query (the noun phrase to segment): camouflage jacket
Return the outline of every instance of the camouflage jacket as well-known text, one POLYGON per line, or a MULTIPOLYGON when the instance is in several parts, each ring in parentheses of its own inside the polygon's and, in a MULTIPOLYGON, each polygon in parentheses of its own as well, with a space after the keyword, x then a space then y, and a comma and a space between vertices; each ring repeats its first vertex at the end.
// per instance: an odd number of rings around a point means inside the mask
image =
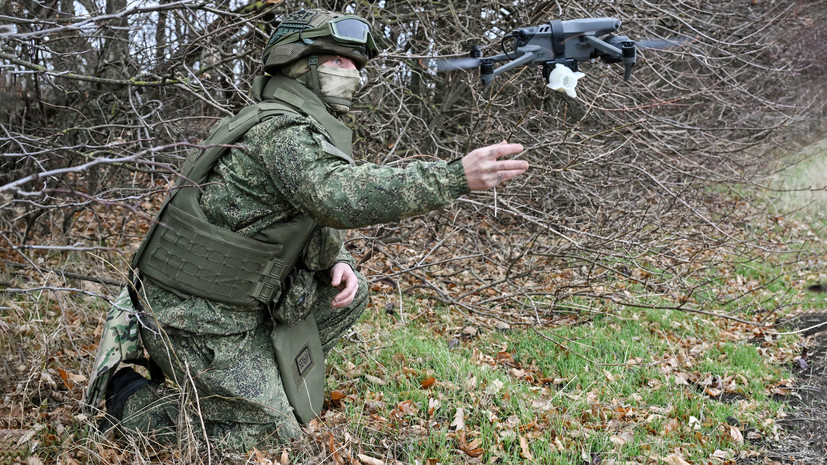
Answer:
MULTIPOLYGON (((323 128, 310 118, 293 115, 284 115, 271 118, 253 127, 242 139, 240 148, 233 148, 216 163, 201 198, 201 205, 210 222, 253 238, 268 226, 302 213, 309 214, 322 226, 339 230, 395 221, 443 207, 469 191, 461 162, 413 162, 403 168, 383 167, 368 163, 353 165, 322 150, 323 128)), ((231 334, 249 330, 259 325, 266 316, 259 308, 242 307, 191 297, 186 300, 151 283, 146 284, 147 297, 158 321, 165 326, 202 334, 231 334)), ((336 242, 340 249, 335 261, 353 264, 353 259, 339 241, 328 238, 336 233, 331 229, 324 235, 312 234, 301 259, 308 269, 319 269, 316 259, 319 241, 336 242)))

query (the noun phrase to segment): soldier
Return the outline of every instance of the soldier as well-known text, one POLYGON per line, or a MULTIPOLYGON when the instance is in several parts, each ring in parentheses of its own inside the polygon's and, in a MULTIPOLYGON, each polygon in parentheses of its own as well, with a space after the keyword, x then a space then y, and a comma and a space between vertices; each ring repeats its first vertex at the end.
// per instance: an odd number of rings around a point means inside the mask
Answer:
POLYGON ((189 157, 182 171, 186 175, 167 202, 133 262, 141 277, 120 295, 107 320, 86 402, 94 408, 105 394, 108 417, 125 431, 150 433, 161 439, 174 437, 182 424, 241 451, 299 435, 299 424, 318 414, 323 397, 324 355, 366 308, 368 285, 343 245, 343 230, 394 221, 444 207, 469 191, 488 189, 527 170, 526 161, 498 159, 522 151, 521 145, 502 143, 476 150, 455 161, 415 162, 402 169, 352 163, 350 130, 335 117, 350 110, 352 98, 360 83, 359 70, 377 53, 369 25, 363 18, 319 10, 303 10, 286 16, 268 41, 263 57, 263 76, 254 79, 253 95, 258 103, 214 125, 206 143, 217 146, 189 157), (121 360, 139 359, 144 348, 149 355, 152 382, 128 367, 113 373, 121 360), (199 417, 180 413, 181 392, 189 392, 199 417), (174 391, 158 382, 166 375, 183 389, 174 391), (234 142, 242 147, 223 149, 234 142))

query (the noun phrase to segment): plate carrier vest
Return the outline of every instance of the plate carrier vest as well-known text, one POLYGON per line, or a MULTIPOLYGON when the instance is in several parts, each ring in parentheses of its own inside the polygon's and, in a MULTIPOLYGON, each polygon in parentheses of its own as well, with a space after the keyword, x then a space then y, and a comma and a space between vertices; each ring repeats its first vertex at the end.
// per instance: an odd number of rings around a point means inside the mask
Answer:
MULTIPOLYGON (((244 108, 237 115, 223 119, 214 125, 203 145, 210 145, 206 150, 189 154, 181 171, 182 175, 132 261, 132 268, 166 289, 235 305, 252 306, 271 303, 278 299, 283 281, 292 269, 310 233, 316 224, 312 218, 303 214, 282 223, 273 224, 263 231, 269 242, 250 238, 208 222, 199 204, 200 185, 206 182, 209 172, 218 159, 251 128, 269 117, 288 114, 308 116, 320 124, 326 132, 323 150, 352 164, 351 151, 351 130, 327 111, 318 97, 297 81, 278 75, 255 78, 252 91, 258 103, 244 108)), ((134 306, 138 308, 137 295, 132 295, 134 306)))

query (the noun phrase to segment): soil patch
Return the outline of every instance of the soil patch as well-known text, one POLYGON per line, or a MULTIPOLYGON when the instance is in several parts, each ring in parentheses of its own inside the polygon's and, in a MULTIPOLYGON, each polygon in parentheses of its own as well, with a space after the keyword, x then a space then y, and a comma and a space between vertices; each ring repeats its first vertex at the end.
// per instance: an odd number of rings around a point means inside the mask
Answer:
MULTIPOLYGON (((797 378, 793 395, 788 396, 789 411, 788 416, 778 423, 784 430, 782 441, 767 444, 761 461, 752 460, 743 463, 754 463, 771 464, 778 462, 786 464, 821 465, 827 464, 827 324, 806 332, 809 342, 806 352, 802 358, 806 363, 797 363, 793 370, 797 378)), ((808 315, 800 320, 798 326, 802 329, 811 327, 827 321, 827 313, 808 315)))

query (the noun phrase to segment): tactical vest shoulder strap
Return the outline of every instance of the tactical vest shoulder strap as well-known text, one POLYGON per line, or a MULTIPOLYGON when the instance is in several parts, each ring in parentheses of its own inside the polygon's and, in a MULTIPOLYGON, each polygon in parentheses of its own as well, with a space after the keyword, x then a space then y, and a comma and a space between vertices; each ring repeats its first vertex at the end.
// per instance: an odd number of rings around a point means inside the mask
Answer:
POLYGON ((182 166, 181 172, 184 177, 180 182, 200 184, 204 182, 210 170, 220 156, 224 154, 227 148, 223 146, 235 143, 248 131, 253 127, 269 117, 279 114, 300 114, 290 106, 278 102, 267 101, 245 107, 236 115, 222 119, 211 128, 209 135, 203 144, 208 147, 202 151, 192 151, 182 166))

